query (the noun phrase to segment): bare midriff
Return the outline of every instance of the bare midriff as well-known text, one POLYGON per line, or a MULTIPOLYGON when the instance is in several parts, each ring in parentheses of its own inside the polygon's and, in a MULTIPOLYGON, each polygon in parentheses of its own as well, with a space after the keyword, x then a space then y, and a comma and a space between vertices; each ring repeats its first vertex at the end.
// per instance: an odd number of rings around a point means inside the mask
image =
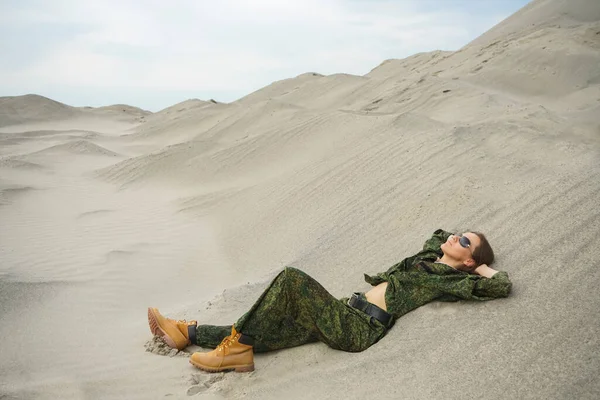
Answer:
POLYGON ((385 300, 385 293, 387 288, 388 282, 383 282, 372 288, 372 289, 365 293, 366 299, 371 303, 386 311, 387 311, 385 300))

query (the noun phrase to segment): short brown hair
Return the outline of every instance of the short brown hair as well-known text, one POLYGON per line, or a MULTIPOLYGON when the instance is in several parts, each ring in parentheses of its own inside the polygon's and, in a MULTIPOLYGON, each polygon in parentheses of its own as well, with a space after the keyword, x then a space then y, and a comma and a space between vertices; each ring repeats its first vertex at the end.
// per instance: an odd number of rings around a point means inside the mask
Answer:
POLYGON ((489 265, 493 263, 494 259, 494 253, 487 239, 484 234, 479 232, 471 231, 471 232, 479 237, 480 241, 480 245, 475 248, 472 253, 477 266, 484 264, 489 265))

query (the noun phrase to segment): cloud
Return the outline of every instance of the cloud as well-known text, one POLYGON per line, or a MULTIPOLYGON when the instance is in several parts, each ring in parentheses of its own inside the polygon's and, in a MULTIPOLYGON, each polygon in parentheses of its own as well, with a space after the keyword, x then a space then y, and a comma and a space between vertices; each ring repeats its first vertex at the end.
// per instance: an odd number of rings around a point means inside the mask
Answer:
MULTIPOLYGON (((34 91, 74 88, 90 91, 111 88, 149 93, 171 92, 228 93, 238 97, 275 81, 311 71, 327 74, 342 72, 363 75, 386 59, 404 57, 420 51, 457 49, 498 21, 498 14, 481 15, 474 19, 463 9, 421 8, 419 0, 321 0, 278 1, 274 0, 230 0, 210 1, 202 0, 144 1, 124 0, 114 1, 24 0, 0 7, 0 34, 12 38, 11 44, 0 45, 5 58, 0 64, 0 91, 34 91)), ((168 105, 154 102, 145 106, 155 109, 168 105)), ((230 102, 236 98, 220 99, 230 102)))

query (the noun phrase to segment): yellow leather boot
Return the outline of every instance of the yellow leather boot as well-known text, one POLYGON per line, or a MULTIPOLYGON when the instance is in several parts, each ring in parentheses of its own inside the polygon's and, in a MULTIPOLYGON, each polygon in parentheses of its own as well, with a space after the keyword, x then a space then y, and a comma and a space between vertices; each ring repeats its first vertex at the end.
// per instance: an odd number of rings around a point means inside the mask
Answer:
POLYGON ((195 336, 197 321, 175 320, 167 318, 161 315, 157 308, 148 308, 148 320, 151 332, 156 336, 161 337, 168 346, 181 350, 191 344, 190 336, 194 334, 193 340, 195 343, 195 336))
POLYGON ((234 370, 237 372, 249 372, 254 370, 253 353, 253 346, 250 344, 244 344, 239 340, 250 342, 250 338, 237 332, 233 326, 231 335, 223 339, 220 345, 212 351, 205 353, 194 352, 189 360, 191 364, 200 369, 210 372, 218 372, 228 370, 234 370))

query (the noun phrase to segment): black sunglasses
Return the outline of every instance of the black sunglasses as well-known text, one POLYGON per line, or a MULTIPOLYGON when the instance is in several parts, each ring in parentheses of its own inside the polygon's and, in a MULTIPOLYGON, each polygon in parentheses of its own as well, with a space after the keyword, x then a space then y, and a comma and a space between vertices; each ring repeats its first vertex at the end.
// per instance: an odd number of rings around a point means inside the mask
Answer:
POLYGON ((459 241, 460 245, 464 248, 470 248, 471 244, 471 243, 468 237, 461 235, 459 239, 459 241))

